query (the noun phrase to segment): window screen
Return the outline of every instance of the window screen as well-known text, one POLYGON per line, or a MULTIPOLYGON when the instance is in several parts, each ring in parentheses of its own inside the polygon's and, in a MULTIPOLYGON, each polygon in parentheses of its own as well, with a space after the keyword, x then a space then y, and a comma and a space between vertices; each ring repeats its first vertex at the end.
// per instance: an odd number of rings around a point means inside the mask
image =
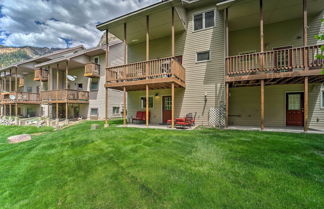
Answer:
POLYGON ((214 22, 215 20, 214 15, 215 15, 214 11, 208 11, 210 12, 206 12, 205 15, 205 28, 214 27, 215 23, 214 22))
POLYGON ((199 15, 195 15, 194 18, 194 30, 198 30, 203 29, 203 14, 197 14, 199 15))
POLYGON ((203 52, 198 52, 197 55, 197 62, 205 61, 209 61, 210 59, 210 51, 207 51, 203 52))

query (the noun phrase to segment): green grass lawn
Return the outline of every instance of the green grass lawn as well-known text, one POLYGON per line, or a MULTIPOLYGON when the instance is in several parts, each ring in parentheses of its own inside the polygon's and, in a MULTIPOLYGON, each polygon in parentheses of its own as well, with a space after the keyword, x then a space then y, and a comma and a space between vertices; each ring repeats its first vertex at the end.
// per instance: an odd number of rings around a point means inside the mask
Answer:
POLYGON ((190 131, 141 129, 111 127, 104 130, 102 122, 99 130, 89 131, 92 122, 86 122, 60 131, 53 131, 47 128, 0 127, 0 209, 37 209, 58 208, 75 209, 116 208, 189 208, 234 208, 259 208, 322 208, 324 204, 324 135, 249 132, 206 129, 190 131), (48 132, 38 136, 34 136, 32 141, 16 144, 7 144, 7 137, 14 134, 48 132))

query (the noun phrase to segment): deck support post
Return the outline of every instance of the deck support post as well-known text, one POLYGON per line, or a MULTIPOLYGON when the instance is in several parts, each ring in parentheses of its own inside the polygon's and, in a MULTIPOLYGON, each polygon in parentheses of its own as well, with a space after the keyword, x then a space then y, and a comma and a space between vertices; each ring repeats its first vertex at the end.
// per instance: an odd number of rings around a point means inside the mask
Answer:
POLYGON ((172 101, 172 111, 171 122, 172 120, 171 124, 171 127, 174 128, 175 126, 175 94, 174 83, 172 83, 171 86, 171 91, 172 99, 171 97, 172 101))
POLYGON ((11 120, 12 114, 12 104, 9 104, 9 116, 11 120))
POLYGON ((123 87, 123 123, 124 127, 126 127, 127 121, 126 102, 126 87, 123 87))
MULTIPOLYGON (((147 61, 149 61, 150 57, 150 36, 149 32, 150 34, 149 23, 150 19, 148 15, 146 17, 146 61, 147 61)), ((146 65, 146 79, 148 79, 149 71, 149 63, 147 62, 146 65)))
MULTIPOLYGON (((106 70, 109 66, 109 39, 108 35, 109 33, 108 29, 106 29, 105 34, 106 47, 105 60, 105 64, 106 70)), ((107 128, 109 127, 108 110, 108 87, 106 87, 105 90, 105 122, 104 127, 107 128)), ((107 76, 107 71, 105 71, 106 73, 107 76)))
POLYGON ((261 95, 260 110, 260 126, 261 130, 264 130, 264 80, 261 80, 261 95))
POLYGON ((259 16, 260 22, 259 20, 260 24, 260 51, 261 53, 259 59, 260 64, 260 68, 263 72, 264 66, 264 54, 263 56, 264 48, 264 15, 263 4, 263 0, 260 0, 260 10, 259 14, 260 18, 259 16))
POLYGON ((171 48, 172 52, 171 51, 172 57, 175 57, 175 23, 174 25, 175 19, 175 9, 176 8, 172 7, 172 24, 171 31, 172 35, 171 33, 172 40, 172 44, 171 48))
POLYGON ((51 92, 52 88, 52 78, 53 80, 52 75, 52 67, 50 64, 49 68, 49 72, 48 85, 48 90, 50 90, 51 92))
MULTIPOLYGON (((65 75, 66 73, 65 78, 65 89, 69 89, 68 84, 68 80, 67 76, 69 73, 69 69, 68 64, 69 66, 69 61, 67 61, 66 64, 65 75)), ((66 108, 65 106, 66 110, 65 121, 67 125, 69 123, 68 114, 68 97, 66 99, 66 108)), ((69 95, 65 95, 67 96, 69 95)))
POLYGON ((226 99, 224 100, 226 100, 226 104, 224 105, 226 105, 226 109, 225 122, 225 128, 228 128, 229 124, 229 83, 226 83, 225 86, 226 90, 225 88, 226 94, 225 92, 226 96, 225 94, 226 99))
POLYGON ((309 104, 309 79, 310 78, 306 77, 304 79, 304 131, 307 132, 308 130, 308 120, 309 104))
POLYGON ((149 87, 150 86, 146 85, 146 127, 150 126, 149 125, 149 87))
POLYGON ((60 104, 56 103, 56 119, 58 123, 58 119, 59 115, 58 110, 59 105, 60 104))
MULTIPOLYGON (((57 64, 57 69, 56 78, 57 76, 56 81, 56 90, 59 90, 59 64, 57 64)), ((56 103, 56 122, 58 126, 59 120, 58 107, 58 103, 56 103)), ((56 91, 56 101, 58 98, 58 91, 56 91)))
POLYGON ((109 94, 108 96, 108 90, 109 90, 106 86, 105 92, 106 90, 105 95, 105 123, 104 127, 106 128, 109 127, 108 111, 108 101, 109 103, 108 98, 109 94))
POLYGON ((9 73, 10 71, 9 82, 9 91, 11 94, 12 90, 12 71, 11 69, 10 69, 9 73))
POLYGON ((308 56, 308 51, 306 47, 307 47, 308 43, 308 21, 307 4, 307 0, 303 0, 303 33, 304 51, 304 60, 303 58, 304 65, 304 70, 308 70, 309 69, 308 56))
POLYGON ((4 71, 4 89, 3 87, 4 92, 7 92, 8 88, 7 90, 7 82, 6 73, 8 72, 4 71))
POLYGON ((17 118, 18 116, 18 111, 17 113, 18 109, 17 99, 18 83, 18 68, 15 68, 15 89, 16 97, 15 101, 16 99, 15 104, 15 115, 16 119, 14 120, 16 120, 16 124, 18 124, 17 118))

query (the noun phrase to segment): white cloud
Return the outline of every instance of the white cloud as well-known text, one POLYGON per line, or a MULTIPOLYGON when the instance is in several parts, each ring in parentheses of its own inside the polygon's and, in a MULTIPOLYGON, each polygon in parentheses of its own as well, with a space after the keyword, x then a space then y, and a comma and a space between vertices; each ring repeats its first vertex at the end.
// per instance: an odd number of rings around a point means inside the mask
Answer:
POLYGON ((87 47, 96 46, 102 33, 95 28, 97 22, 103 22, 126 13, 159 1, 160 0, 70 0, 14 0, 0 0, 1 12, 3 16, 0 20, 0 30, 10 35, 0 37, 4 38, 3 44, 10 46, 21 46, 58 47, 67 47, 64 39, 71 40, 72 46, 80 44, 83 44, 87 47))

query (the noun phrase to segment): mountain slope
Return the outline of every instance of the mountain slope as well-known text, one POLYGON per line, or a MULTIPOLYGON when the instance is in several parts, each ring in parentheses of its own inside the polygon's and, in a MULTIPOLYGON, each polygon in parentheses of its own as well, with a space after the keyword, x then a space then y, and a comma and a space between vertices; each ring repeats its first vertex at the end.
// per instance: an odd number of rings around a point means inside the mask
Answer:
POLYGON ((0 46, 0 68, 5 67, 15 63, 20 62, 24 60, 32 58, 54 52, 55 51, 60 50, 60 48, 51 48, 43 47, 45 48, 36 47, 32 47, 28 46, 24 47, 12 47, 0 46))

